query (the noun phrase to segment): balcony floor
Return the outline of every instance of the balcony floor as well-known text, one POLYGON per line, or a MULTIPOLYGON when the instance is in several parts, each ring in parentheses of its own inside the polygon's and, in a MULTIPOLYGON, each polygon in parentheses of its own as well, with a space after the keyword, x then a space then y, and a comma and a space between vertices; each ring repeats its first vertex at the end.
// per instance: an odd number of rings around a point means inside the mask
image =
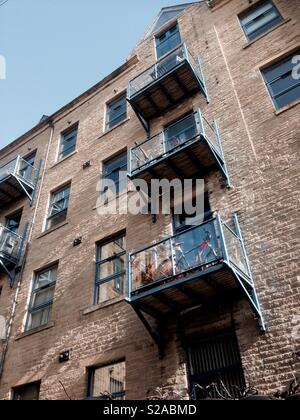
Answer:
POLYGON ((201 136, 196 136, 198 137, 169 152, 148 164, 132 172, 131 179, 138 178, 143 179, 150 183, 154 176, 157 179, 191 178, 197 175, 205 175, 217 167, 216 159, 205 141, 201 136))
POLYGON ((240 289, 237 281, 232 271, 224 263, 220 263, 201 272, 201 268, 198 272, 188 273, 169 280, 146 286, 138 291, 133 293, 131 303, 143 310, 162 316, 168 315, 170 313, 179 313, 196 305, 202 304, 230 296, 235 297, 240 294, 240 289))
POLYGON ((190 64, 186 60, 183 63, 159 79, 155 80, 143 89, 139 91, 129 99, 129 101, 135 110, 137 112, 147 121, 162 115, 165 111, 185 98, 191 96, 201 89, 200 83, 195 73, 190 64))
MULTIPOLYGON (((26 195, 25 192, 15 177, 11 176, 9 176, 4 180, 0 181, 0 208, 4 207, 6 205, 10 204, 10 203, 18 200, 25 195, 26 195)), ((32 189, 24 183, 24 187, 28 190, 28 192, 32 191, 32 189)))

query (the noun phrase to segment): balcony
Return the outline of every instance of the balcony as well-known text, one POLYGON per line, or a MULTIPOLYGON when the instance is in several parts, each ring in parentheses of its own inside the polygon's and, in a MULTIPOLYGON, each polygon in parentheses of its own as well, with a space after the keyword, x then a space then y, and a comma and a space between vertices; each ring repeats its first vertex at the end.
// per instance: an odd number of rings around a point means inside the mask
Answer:
POLYGON ((19 199, 24 196, 28 197, 29 200, 32 201, 36 185, 38 178, 38 170, 31 165, 19 156, 15 159, 0 168, 0 206, 1 208, 19 199))
POLYGON ((182 45, 165 56, 148 69, 129 82, 128 91, 128 100, 148 132, 149 121, 163 114, 167 109, 188 97, 193 95, 197 92, 202 92, 207 99, 207 93, 200 61, 195 59, 190 53, 186 45, 182 45))
POLYGON ((217 122, 211 123, 204 117, 199 109, 194 113, 189 115, 178 121, 160 133, 141 143, 129 151, 129 174, 130 179, 139 178, 151 182, 152 178, 160 179, 165 178, 169 179, 176 178, 190 178, 194 176, 204 176, 212 170, 219 170, 224 178, 227 185, 230 186, 230 182, 217 122))
POLYGON ((12 285, 14 279, 15 273, 15 269, 18 265, 20 260, 23 244, 26 233, 27 225, 24 229, 23 235, 21 236, 14 232, 8 229, 2 225, 0 225, 0 272, 3 272, 9 276, 12 285))
POLYGON ((235 300, 245 296, 258 320, 261 331, 265 330, 264 324, 251 273, 237 217, 234 215, 234 230, 217 215, 212 219, 190 229, 129 255, 129 275, 128 300, 145 324, 146 320, 142 313, 152 316, 158 320, 165 319, 168 315, 172 314, 177 316, 190 308, 215 302, 221 300, 235 300))

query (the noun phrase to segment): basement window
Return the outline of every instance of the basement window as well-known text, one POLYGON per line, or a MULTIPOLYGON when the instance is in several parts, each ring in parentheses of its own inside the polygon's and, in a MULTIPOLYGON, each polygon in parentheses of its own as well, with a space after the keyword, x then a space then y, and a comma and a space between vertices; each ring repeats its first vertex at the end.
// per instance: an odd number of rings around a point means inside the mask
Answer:
POLYGON ((238 344, 236 336, 234 332, 230 331, 202 339, 190 345, 188 349, 190 391, 194 399, 204 399, 208 398, 221 399, 228 399, 228 394, 235 398, 239 397, 245 388, 245 382, 238 344))
POLYGON ((125 278, 126 274, 126 238, 125 233, 106 242, 97 245, 96 260, 96 281, 95 300, 95 304, 103 303, 123 295, 124 291, 125 278))
POLYGON ((48 324, 50 320, 51 315, 56 281, 57 271, 57 265, 47 269, 36 273, 34 281, 32 293, 29 307, 27 323, 26 328, 26 332, 31 330, 48 324))
POLYGON ((92 369, 90 370, 89 387, 89 399, 110 400, 125 400, 126 391, 125 376, 125 361, 106 366, 92 369))
POLYGON ((40 388, 40 382, 36 383, 26 385, 19 387, 14 388, 13 391, 13 400, 27 400, 31 401, 35 400, 39 400, 40 388))
POLYGON ((181 38, 178 23, 176 23, 176 24, 167 30, 156 37, 156 43, 157 59, 159 59, 171 51, 181 44, 181 38))
POLYGON ((240 22, 245 34, 249 41, 253 40, 281 22, 283 18, 278 10, 275 6, 272 1, 268 0, 266 1, 262 1, 256 4, 251 7, 246 11, 239 15, 240 22))
POLYGON ((299 65, 300 49, 293 54, 262 70, 262 74, 272 99, 277 110, 299 99, 300 97, 300 73, 299 65))
POLYGON ((69 202, 70 190, 70 183, 68 185, 52 193, 50 199, 50 204, 49 209, 46 226, 46 231, 53 228, 66 220, 69 202))
POLYGON ((115 100, 107 104, 106 126, 106 131, 110 130, 111 129, 123 121, 127 118, 127 106, 126 93, 122 95, 122 96, 115 100))
POLYGON ((69 129, 61 134, 60 148, 59 153, 59 160, 60 160, 66 157, 72 153, 76 150, 77 137, 78 133, 78 125, 75 126, 70 129, 69 129))

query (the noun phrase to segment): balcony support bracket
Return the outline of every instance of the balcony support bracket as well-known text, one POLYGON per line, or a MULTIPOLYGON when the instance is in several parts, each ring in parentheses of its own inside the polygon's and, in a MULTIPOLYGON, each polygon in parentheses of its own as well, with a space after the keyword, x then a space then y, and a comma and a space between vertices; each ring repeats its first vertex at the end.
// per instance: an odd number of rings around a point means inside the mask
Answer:
POLYGON ((164 335, 164 324, 161 318, 157 314, 157 316, 153 313, 151 313, 147 311, 147 315, 153 317, 151 318, 155 319, 157 325, 156 329, 153 328, 147 319, 142 308, 138 306, 134 305, 132 305, 133 308, 137 315, 141 321, 154 342, 157 345, 158 349, 158 354, 160 359, 163 359, 165 354, 164 335))
POLYGON ((0 259, 0 265, 3 270, 7 275, 9 278, 10 287, 12 288, 15 280, 16 274, 15 269, 11 270, 8 270, 8 269, 5 265, 1 258, 0 259))

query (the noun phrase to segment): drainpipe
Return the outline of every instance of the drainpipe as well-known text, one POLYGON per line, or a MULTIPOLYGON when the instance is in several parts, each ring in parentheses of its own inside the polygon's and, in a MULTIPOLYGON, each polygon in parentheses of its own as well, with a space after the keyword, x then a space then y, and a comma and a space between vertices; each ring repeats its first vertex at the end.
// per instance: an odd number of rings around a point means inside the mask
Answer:
POLYGON ((26 263, 26 261, 33 233, 33 230, 39 205, 41 194, 46 172, 47 164, 54 133, 54 127, 53 120, 49 119, 50 134, 47 149, 41 177, 40 185, 38 193, 36 200, 36 204, 31 222, 27 241, 24 253, 20 272, 18 276, 18 281, 15 293, 10 316, 9 321, 7 324, 6 338, 4 339, 3 349, 0 361, 0 382, 1 382, 4 366, 5 358, 7 353, 9 340, 11 334, 13 322, 18 302, 18 299, 21 287, 22 279, 26 263))

